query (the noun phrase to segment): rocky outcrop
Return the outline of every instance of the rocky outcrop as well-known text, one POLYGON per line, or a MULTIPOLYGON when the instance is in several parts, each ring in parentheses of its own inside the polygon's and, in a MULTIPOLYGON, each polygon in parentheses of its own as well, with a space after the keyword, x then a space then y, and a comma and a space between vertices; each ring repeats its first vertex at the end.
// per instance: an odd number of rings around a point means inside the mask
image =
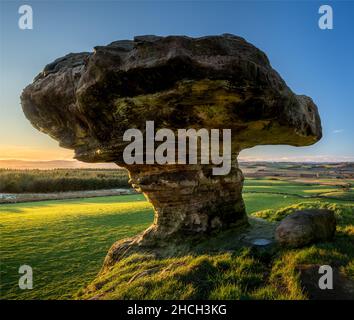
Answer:
POLYGON ((133 186, 144 193, 155 209, 155 222, 144 234, 141 241, 171 238, 208 232, 246 223, 245 209, 241 195, 243 178, 237 164, 237 155, 242 149, 261 144, 289 144, 295 146, 311 145, 321 138, 321 126, 316 104, 308 97, 294 94, 271 66, 265 54, 242 38, 228 34, 194 38, 183 36, 142 36, 129 40, 116 41, 106 46, 95 47, 94 53, 69 54, 49 64, 22 93, 21 99, 25 115, 37 129, 48 134, 59 142, 62 147, 75 149, 75 158, 88 162, 114 162, 128 169, 133 186), (128 142, 122 141, 123 133, 129 128, 137 128, 144 131, 147 120, 155 121, 155 129, 168 128, 175 131, 180 128, 232 129, 232 170, 227 176, 212 176, 210 165, 128 165, 124 163, 122 153, 128 142))
POLYGON ((324 209, 311 209, 307 210, 303 210, 297 211, 283 219, 276 230, 276 239, 282 246, 293 247, 293 248, 305 246, 316 242, 332 240, 336 229, 336 219, 333 211, 324 209))

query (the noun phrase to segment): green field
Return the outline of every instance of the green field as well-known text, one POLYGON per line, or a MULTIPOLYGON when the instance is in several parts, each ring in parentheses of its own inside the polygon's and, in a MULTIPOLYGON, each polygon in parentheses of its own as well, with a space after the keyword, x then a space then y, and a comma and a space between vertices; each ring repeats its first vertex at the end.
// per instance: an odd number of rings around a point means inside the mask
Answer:
POLYGON ((94 278, 101 266, 105 255, 110 247, 116 240, 134 235, 150 225, 153 218, 152 208, 144 199, 143 195, 103 197, 75 200, 47 201, 28 203, 0 205, 1 259, 1 298, 43 299, 68 298, 78 289, 94 278), (26 291, 18 289, 18 267, 24 264, 32 265, 34 276, 34 289, 26 291))
MULTIPOLYGON (((152 207, 145 201, 143 195, 129 195, 73 200, 47 201, 38 202, 0 205, 1 259, 1 299, 67 299, 76 294, 79 289, 86 286, 93 280, 100 269, 104 258, 109 248, 116 240, 131 236, 143 230, 150 225, 153 219, 152 207), (32 265, 34 274, 34 289, 25 291, 18 289, 18 267, 24 264, 32 265)), ((284 214, 283 208, 298 204, 302 206, 311 205, 315 202, 328 207, 332 205, 339 217, 344 211, 341 229, 353 233, 353 218, 347 214, 353 214, 353 203, 333 198, 326 199, 317 197, 325 194, 338 192, 346 199, 352 195, 353 190, 344 191, 334 186, 304 185, 264 179, 252 179, 245 182, 244 197, 248 214, 254 214, 260 217, 273 220, 284 214)), ((228 294, 224 292, 214 293, 210 297, 221 297, 228 294)), ((348 270, 352 272, 353 265, 348 270)))

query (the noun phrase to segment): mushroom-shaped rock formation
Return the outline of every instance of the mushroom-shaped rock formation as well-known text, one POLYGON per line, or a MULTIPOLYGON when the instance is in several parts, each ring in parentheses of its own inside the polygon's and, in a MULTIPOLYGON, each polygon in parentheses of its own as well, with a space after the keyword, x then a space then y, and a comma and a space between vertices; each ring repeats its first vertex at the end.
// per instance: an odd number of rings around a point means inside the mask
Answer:
POLYGON ((219 36, 210 36, 195 38, 184 36, 138 36, 131 40, 116 41, 106 46, 96 46, 93 53, 71 53, 47 65, 31 84, 25 88, 21 97, 24 113, 34 127, 60 142, 60 146, 75 150, 75 159, 87 162, 113 162, 129 170, 131 184, 144 194, 154 207, 155 213, 154 223, 139 239, 149 243, 149 239, 175 239, 182 236, 202 234, 232 226, 246 224, 247 220, 242 195, 243 176, 237 164, 237 155, 242 149, 264 144, 286 144, 296 146, 310 145, 321 139, 321 126, 316 104, 308 97, 294 94, 271 66, 267 57, 264 53, 238 36, 226 34, 219 36), (211 175, 212 166, 207 164, 137 164, 127 165, 123 160, 123 151, 129 142, 123 141, 123 134, 127 129, 136 128, 144 132, 148 120, 154 121, 155 129, 166 128, 176 131, 180 128, 232 129, 232 169, 228 175, 211 175))

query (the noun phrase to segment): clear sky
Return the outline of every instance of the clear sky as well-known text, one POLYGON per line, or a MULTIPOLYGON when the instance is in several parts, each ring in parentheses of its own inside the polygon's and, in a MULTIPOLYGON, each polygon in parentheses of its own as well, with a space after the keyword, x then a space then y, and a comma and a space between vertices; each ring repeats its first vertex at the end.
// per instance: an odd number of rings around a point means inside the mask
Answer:
POLYGON ((25 118, 22 112, 19 99, 22 89, 51 61, 70 52, 92 51, 93 46, 106 44, 119 39, 131 39, 136 35, 150 34, 163 35, 173 34, 195 36, 230 33, 241 36, 264 51, 268 56, 272 65, 280 74, 294 92, 311 96, 318 106, 322 121, 324 137, 315 146, 298 148, 287 146, 262 146, 243 151, 240 158, 247 160, 354 161, 353 133, 354 127, 354 1, 304 1, 300 2, 284 1, 142 1, 0 1, 0 90, 0 159, 71 159, 73 152, 58 147, 56 141, 34 129, 25 118), (33 7, 33 30, 20 30, 18 26, 18 7, 24 3, 33 7), (330 4, 333 8, 334 30, 322 30, 318 27, 319 7, 323 4, 330 4))

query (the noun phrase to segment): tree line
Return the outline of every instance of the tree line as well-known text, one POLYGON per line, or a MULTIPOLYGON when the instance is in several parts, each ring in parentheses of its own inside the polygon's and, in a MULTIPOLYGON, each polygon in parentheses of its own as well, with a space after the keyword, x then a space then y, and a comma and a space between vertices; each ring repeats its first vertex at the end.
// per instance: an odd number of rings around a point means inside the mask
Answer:
POLYGON ((123 169, 56 169, 48 170, 30 169, 26 170, 0 169, 0 193, 47 193, 54 192, 77 191, 122 188, 129 188, 128 177, 127 171, 123 169))

